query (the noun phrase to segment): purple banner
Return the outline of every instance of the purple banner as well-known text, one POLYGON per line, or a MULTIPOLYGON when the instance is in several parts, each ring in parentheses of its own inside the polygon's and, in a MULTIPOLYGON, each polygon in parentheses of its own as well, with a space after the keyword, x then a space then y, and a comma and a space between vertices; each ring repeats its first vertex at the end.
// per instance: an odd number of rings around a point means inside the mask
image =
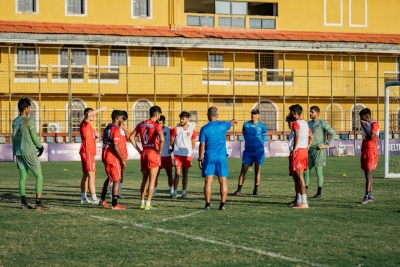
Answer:
MULTIPOLYGON (((389 151, 389 155, 399 155, 400 153, 400 140, 396 139, 397 140, 391 139, 393 140, 389 140, 389 148, 388 146, 389 151)), ((384 140, 380 140, 381 144, 382 152, 383 155, 385 151, 384 140)))
POLYGON ((290 153, 289 148, 289 142, 287 141, 271 141, 270 143, 269 141, 270 155, 272 157, 288 157, 290 153))
POLYGON ((46 143, 42 143, 43 147, 44 147, 44 151, 42 155, 39 157, 39 161, 41 162, 45 162, 48 161, 48 152, 49 154, 48 148, 48 144, 46 143))
POLYGON ((13 153, 12 144, 1 144, 0 147, 0 161, 3 162, 13 162, 14 160, 13 153))

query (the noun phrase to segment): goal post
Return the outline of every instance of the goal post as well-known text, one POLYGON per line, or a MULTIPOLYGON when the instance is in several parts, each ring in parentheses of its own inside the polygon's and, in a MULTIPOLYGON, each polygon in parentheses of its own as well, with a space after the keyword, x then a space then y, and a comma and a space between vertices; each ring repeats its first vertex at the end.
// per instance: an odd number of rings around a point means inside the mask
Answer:
MULTIPOLYGON (((400 106, 400 102, 399 93, 396 94, 392 87, 400 87, 400 81, 392 81, 390 82, 385 82, 384 103, 384 178, 400 178, 400 151, 391 151, 389 143, 390 137, 390 118, 391 114, 390 111, 390 107, 392 102, 396 104, 396 113, 400 106)), ((396 125, 399 123, 397 121, 396 125)))

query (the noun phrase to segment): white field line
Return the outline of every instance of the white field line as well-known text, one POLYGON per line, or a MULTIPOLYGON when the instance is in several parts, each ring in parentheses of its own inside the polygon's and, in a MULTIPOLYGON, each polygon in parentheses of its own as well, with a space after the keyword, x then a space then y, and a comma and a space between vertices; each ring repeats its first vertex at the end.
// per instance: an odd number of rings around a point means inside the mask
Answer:
MULTIPOLYGON (((275 253, 254 248, 238 245, 217 241, 210 239, 198 236, 187 234, 180 232, 159 228, 148 226, 150 225, 136 223, 127 221, 119 220, 106 217, 93 215, 81 212, 71 210, 55 208, 53 207, 51 210, 80 215, 102 221, 107 221, 130 225, 139 228, 147 229, 163 233, 177 235, 185 238, 192 239, 216 245, 234 248, 252 252, 262 255, 269 256, 269 257, 281 259, 286 261, 295 262, 306 264, 310 266, 321 267, 329 267, 329 265, 325 265, 312 262, 290 257, 285 256, 275 253)), ((196 212, 199 213, 199 211, 196 212)))

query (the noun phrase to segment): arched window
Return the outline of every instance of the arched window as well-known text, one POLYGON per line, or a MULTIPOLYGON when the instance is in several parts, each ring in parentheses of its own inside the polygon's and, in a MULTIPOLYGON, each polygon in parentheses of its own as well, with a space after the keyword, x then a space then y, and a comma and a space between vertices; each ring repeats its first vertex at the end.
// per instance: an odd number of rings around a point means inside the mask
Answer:
POLYGON ((148 100, 140 100, 134 104, 133 114, 134 122, 134 127, 139 123, 142 121, 149 119, 149 112, 151 105, 148 100))
POLYGON ((19 44, 17 48, 16 49, 16 59, 15 63, 16 67, 16 70, 21 71, 25 70, 28 71, 33 71, 37 69, 37 54, 36 49, 33 44, 19 44))
POLYGON ((332 106, 330 105, 329 104, 325 110, 325 121, 336 131, 343 131, 343 114, 342 109, 340 105, 336 103, 333 103, 332 106))
POLYGON ((84 65, 87 65, 87 52, 83 45, 69 45, 67 46, 63 46, 63 47, 60 51, 60 61, 61 69, 60 67, 61 78, 68 78, 68 48, 71 48, 71 78, 74 79, 83 79, 84 75, 84 65))
POLYGON ((266 124, 268 131, 277 131, 277 110, 275 106, 269 101, 265 101, 265 100, 260 102, 260 106, 256 105, 256 108, 258 108, 260 112, 260 121, 266 124))
POLYGON ((352 108, 350 113, 351 123, 350 127, 351 125, 350 131, 356 130, 357 131, 361 130, 360 119, 359 112, 366 107, 362 104, 356 104, 355 111, 355 118, 354 115, 354 105, 352 108))
MULTIPOLYGON (((84 101, 80 99, 72 99, 71 117, 72 125, 72 132, 79 132, 79 130, 80 124, 84 117, 84 110, 86 107, 86 105, 84 101)), ((69 103, 67 103, 66 108, 66 129, 70 128, 69 127, 68 118, 68 111, 69 103)))

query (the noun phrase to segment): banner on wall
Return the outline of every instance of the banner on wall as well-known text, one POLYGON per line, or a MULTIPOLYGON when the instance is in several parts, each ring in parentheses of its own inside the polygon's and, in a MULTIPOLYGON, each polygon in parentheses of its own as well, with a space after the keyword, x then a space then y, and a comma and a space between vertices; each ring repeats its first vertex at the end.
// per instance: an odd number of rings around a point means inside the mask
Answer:
MULTIPOLYGON (((42 161, 80 161, 79 148, 80 150, 80 143, 63 144, 55 143, 44 143, 45 150, 43 154, 39 159, 42 161)), ((328 149, 327 156, 361 156, 361 146, 362 140, 335 140, 328 149)), ((289 157, 289 141, 267 141, 264 145, 265 157, 289 157)), ((244 141, 226 141, 227 157, 232 158, 241 158, 244 148, 244 141)), ((0 144, 0 162, 12 162, 14 161, 11 144, 0 144)), ((400 140, 389 140, 389 148, 391 153, 396 154, 400 154, 400 140)), ((133 160, 140 160, 140 155, 133 147, 131 143, 127 143, 128 149, 128 159, 133 160)), ((95 159, 101 161, 102 143, 97 143, 96 146, 97 150, 95 159)), ((378 151, 379 155, 384 155, 384 140, 378 140, 378 151)), ((199 153, 199 142, 197 142, 195 147, 193 150, 192 158, 197 160, 199 153)), ((139 141, 138 145, 141 149, 141 144, 139 141)))

